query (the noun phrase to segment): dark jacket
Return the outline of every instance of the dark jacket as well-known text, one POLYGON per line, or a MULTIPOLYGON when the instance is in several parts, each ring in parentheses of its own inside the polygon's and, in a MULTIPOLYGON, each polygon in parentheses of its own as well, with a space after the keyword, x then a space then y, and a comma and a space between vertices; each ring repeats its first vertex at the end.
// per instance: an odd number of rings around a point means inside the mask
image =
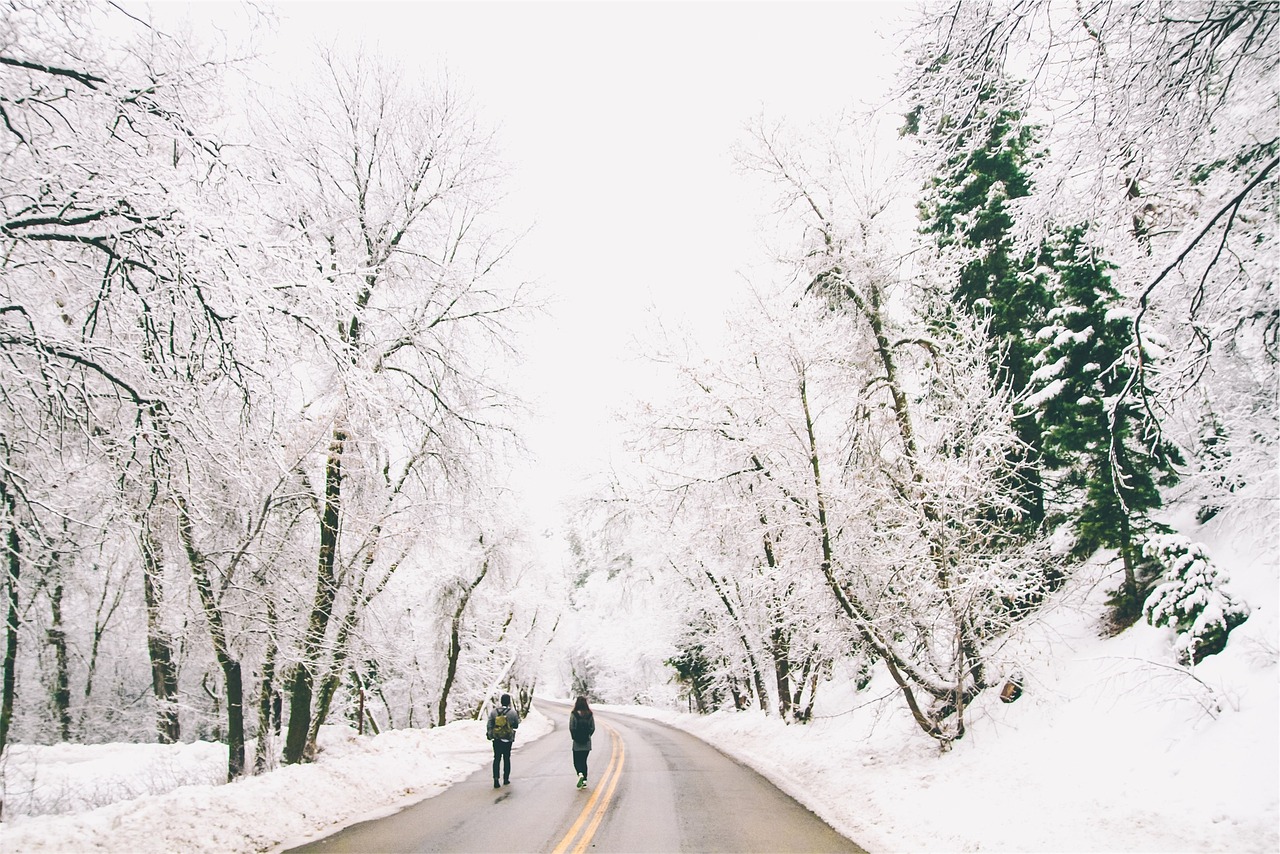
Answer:
POLYGON ((569 729, 573 744, 571 748, 575 751, 590 751, 592 747, 591 737, 595 730, 594 715, 588 711, 584 716, 575 711, 570 713, 569 720, 569 729))
POLYGON ((488 717, 486 729, 486 738, 493 741, 493 731, 496 718, 499 713, 505 714, 513 732, 510 741, 514 742, 514 731, 519 727, 520 719, 518 714, 512 707, 494 707, 491 711, 488 717))

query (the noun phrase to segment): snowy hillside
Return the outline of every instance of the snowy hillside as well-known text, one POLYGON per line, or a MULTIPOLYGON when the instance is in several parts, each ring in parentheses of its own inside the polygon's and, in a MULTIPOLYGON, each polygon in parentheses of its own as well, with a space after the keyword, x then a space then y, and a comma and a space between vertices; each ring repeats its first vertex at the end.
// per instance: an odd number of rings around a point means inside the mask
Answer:
MULTIPOLYGON (((1247 543, 1248 533, 1205 530, 1202 538, 1233 572, 1233 588, 1254 605, 1253 616, 1231 638, 1229 649, 1189 671, 1174 664, 1168 631, 1141 623, 1115 638, 1101 639, 1098 632, 1104 588, 1097 571, 1061 593, 1044 618, 1019 640, 1026 693, 1011 705, 985 695, 966 737, 941 757, 899 706, 866 703, 848 712, 829 707, 810 727, 785 727, 754 715, 719 714, 703 719, 662 715, 745 760, 871 851, 1275 851, 1280 845, 1280 718, 1277 661, 1277 566, 1275 549, 1233 551, 1233 545, 1247 543)), ((890 692, 893 684, 879 673, 866 695, 874 697, 890 692)))

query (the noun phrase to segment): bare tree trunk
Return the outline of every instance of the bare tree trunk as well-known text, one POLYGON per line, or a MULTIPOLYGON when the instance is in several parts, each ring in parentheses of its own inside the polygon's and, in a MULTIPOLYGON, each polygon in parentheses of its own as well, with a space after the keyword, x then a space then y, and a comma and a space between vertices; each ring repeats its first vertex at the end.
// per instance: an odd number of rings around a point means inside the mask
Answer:
POLYGON ((113 597, 111 593, 112 587, 109 570, 106 570, 102 584, 102 592, 94 616, 90 652, 88 657, 84 687, 82 695, 83 701, 78 721, 79 731, 84 732, 87 711, 90 707, 90 703, 99 655, 105 634, 113 616, 124 599, 126 584, 116 584, 113 597))
POLYGON ((0 479, 0 497, 3 501, 7 524, 5 534, 7 601, 3 685, 0 695, 0 757, 5 753, 11 724, 16 693, 16 662, 19 638, 19 581, 21 569, 20 546, 16 516, 16 503, 4 481, 0 479))
POLYGON ((367 582, 375 560, 377 543, 381 534, 381 525, 375 525, 369 539, 371 544, 366 550, 358 583, 352 592, 350 605, 340 624, 333 646, 332 658, 327 678, 322 683, 315 711, 308 733, 306 755, 314 756, 319 729, 326 721, 343 675, 348 671, 346 662, 350 651, 350 646, 361 617, 372 600, 383 590, 394 574, 404 555, 393 562, 378 582, 368 589, 367 582))
MULTIPOLYGON (((774 607, 771 619, 771 650, 773 659, 775 682, 778 695, 779 713, 784 720, 792 720, 792 703, 790 647, 790 639, 783 627, 784 616, 780 607, 774 607)), ((777 570, 777 561, 772 540, 767 529, 768 521, 765 515, 761 514, 760 520, 766 531, 763 537, 763 546, 767 566, 772 570, 777 570)))
MULTIPOLYGON (((437 712, 437 725, 442 726, 448 723, 447 714, 449 696, 455 679, 461 651, 461 643, 460 636, 463 617, 472 594, 487 574, 490 567, 490 561, 486 555, 482 562, 480 572, 468 585, 463 588, 452 618, 446 670, 437 712)), ((480 536, 480 543, 483 548, 483 536, 480 536)))
POLYGON ((789 638, 778 622, 781 614, 774 616, 774 625, 771 632, 771 641, 776 687, 778 693, 779 715, 786 720, 792 720, 791 663, 789 656, 789 638))
POLYGON ((148 509, 142 521, 141 548, 143 563, 143 587, 148 626, 148 652, 151 664, 153 690, 157 703, 157 732, 160 743, 177 743, 181 739, 180 723, 177 706, 178 676, 171 641, 161 626, 161 615, 163 576, 162 548, 151 527, 148 509))
POLYGON ((1133 558, 1132 531, 1127 512, 1121 512, 1121 545, 1120 550, 1124 574, 1124 579, 1121 596, 1122 600, 1121 613, 1126 620, 1139 611, 1138 602, 1138 588, 1133 558))
POLYGON ((717 594, 738 631, 739 639, 743 646, 747 659, 753 686, 758 698, 759 705, 762 711, 769 712, 769 697, 763 673, 752 648, 748 637, 729 598, 716 578, 710 571, 704 568, 703 572, 717 594))
MULTIPOLYGON (((265 649, 258 707, 258 725, 257 742, 255 747, 254 768, 259 773, 265 770, 269 744, 273 730, 273 699, 277 696, 275 682, 276 659, 278 651, 276 640, 276 627, 277 623, 273 596, 269 593, 265 596, 267 619, 267 644, 265 649)), ((275 717, 276 728, 274 732, 278 734, 278 713, 275 717)))
POLYGON ((304 640, 302 659, 294 669, 290 683, 290 713, 283 760, 288 764, 298 763, 305 758, 312 717, 311 707, 315 674, 319 664, 337 590, 335 569, 343 479, 342 461, 347 435, 341 427, 334 427, 326 466, 325 489, 325 503, 321 521, 316 590, 304 640))
POLYGON ((805 378, 801 375, 799 389, 805 421, 810 453, 810 459, 817 496, 816 504, 821 540, 823 574, 842 609, 855 625, 862 636, 883 659, 892 677, 901 690, 914 719, 925 732, 936 738, 940 736, 939 728, 923 711, 917 701, 910 683, 903 676, 899 667, 901 663, 886 644, 881 643, 872 634, 870 624, 857 601, 841 585, 834 572, 834 560, 825 506, 825 498, 821 483, 820 463, 813 424, 808 401, 805 378))
POLYGON ((351 674, 352 682, 355 687, 358 701, 357 720, 358 724, 357 729, 358 734, 364 735, 366 719, 374 735, 379 734, 379 728, 371 713, 366 707, 366 698, 367 692, 366 687, 358 671, 352 669, 351 674))
POLYGON ((245 769, 245 745, 242 672, 240 662, 232 655, 227 641, 224 617, 213 589, 205 556, 196 548, 188 506, 181 495, 175 497, 178 514, 179 533, 202 605, 215 655, 224 676, 224 687, 227 710, 227 733, 228 755, 227 778, 229 782, 241 776, 245 769))
POLYGON ((55 717, 58 725, 60 739, 65 742, 71 740, 72 720, 70 705, 71 697, 67 641, 63 622, 62 605, 64 587, 61 578, 61 569, 57 565, 58 557, 55 553, 53 557, 56 578, 50 587, 51 626, 47 633, 48 641, 54 648, 55 669, 52 696, 55 717))
POLYGON ((338 633, 334 643, 334 651, 328 674, 321 684, 315 710, 308 732, 306 754, 314 757, 320 728, 326 721, 346 668, 346 663, 350 640, 358 620, 360 602, 352 602, 346 614, 340 623, 338 633))
POLYGON ((795 696, 793 702, 793 708, 797 709, 796 719, 801 722, 808 722, 812 718, 820 677, 825 665, 820 659, 820 652, 816 647, 811 653, 805 664, 801 678, 796 681, 795 696), (801 702, 806 684, 809 690, 803 706, 801 702))

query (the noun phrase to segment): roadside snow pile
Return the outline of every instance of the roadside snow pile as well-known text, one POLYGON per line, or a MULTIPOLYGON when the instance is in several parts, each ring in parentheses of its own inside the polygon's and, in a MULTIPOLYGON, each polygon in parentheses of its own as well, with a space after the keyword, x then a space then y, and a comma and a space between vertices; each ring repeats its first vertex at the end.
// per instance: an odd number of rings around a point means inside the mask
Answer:
MULTIPOLYGON (((190 784, 190 779, 222 779, 226 764, 225 746, 202 743, 187 745, 119 745, 79 746, 69 753, 64 746, 26 748, 13 754, 3 769, 7 788, 16 779, 34 783, 32 798, 55 786, 69 805, 76 787, 115 802, 76 815, 12 818, 0 826, 0 851, 15 852, 111 851, 116 852, 259 852, 324 836, 358 820, 388 815, 438 793, 474 772, 493 757, 481 721, 461 721, 433 730, 393 730, 374 737, 361 737, 345 727, 325 727, 320 734, 320 754, 314 764, 289 766, 227 785, 190 784), (160 768, 172 790, 135 798, 125 786, 130 779, 159 780, 160 768), (172 769, 184 765, 186 785, 172 769)), ((533 710, 521 727, 522 741, 530 741, 552 730, 551 720, 533 710)))
POLYGON ((226 777, 227 747, 221 743, 197 742, 189 744, 130 744, 88 745, 67 743, 44 746, 13 744, 7 750, 3 770, 4 817, 10 821, 22 816, 76 814, 124 800, 164 793, 186 785, 217 785, 226 777))

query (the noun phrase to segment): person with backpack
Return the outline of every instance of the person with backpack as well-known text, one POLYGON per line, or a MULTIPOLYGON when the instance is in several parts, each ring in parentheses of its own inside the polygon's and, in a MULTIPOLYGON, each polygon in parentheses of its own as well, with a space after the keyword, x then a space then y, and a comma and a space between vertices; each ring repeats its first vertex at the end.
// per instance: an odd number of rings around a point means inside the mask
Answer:
POLYGON ((584 696, 578 696, 569 717, 569 730, 572 741, 572 752, 574 767, 578 775, 577 788, 582 789, 587 785, 588 767, 587 761, 592 746, 591 737, 595 730, 595 726, 593 714, 584 696))
POLYGON ((511 752, 515 731, 521 722, 518 713, 512 708, 510 695, 504 692, 500 699, 500 703, 490 711, 486 728, 486 736, 493 744, 494 758, 492 767, 494 788, 500 788, 499 777, 500 765, 503 772, 502 779, 504 784, 510 784, 511 752))

